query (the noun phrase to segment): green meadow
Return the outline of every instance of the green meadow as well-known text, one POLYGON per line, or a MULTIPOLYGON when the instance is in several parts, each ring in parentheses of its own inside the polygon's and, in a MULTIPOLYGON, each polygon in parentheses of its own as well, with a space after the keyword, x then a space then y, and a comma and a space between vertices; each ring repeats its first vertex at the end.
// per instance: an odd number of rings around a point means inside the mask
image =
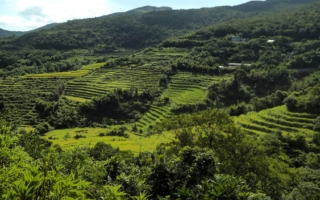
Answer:
POLYGON ((110 128, 72 128, 74 129, 55 130, 48 133, 43 137, 53 142, 53 144, 58 144, 64 149, 71 149, 77 147, 92 147, 98 142, 104 142, 111 145, 115 148, 119 148, 121 150, 129 150, 137 154, 144 151, 154 151, 159 144, 164 143, 171 142, 174 138, 174 134, 167 132, 160 134, 153 135, 148 137, 139 136, 128 131, 129 138, 120 137, 116 136, 106 136, 100 137, 98 133, 104 133, 111 130, 110 128), (77 139, 74 138, 77 134, 86 137, 77 139), (70 137, 66 137, 67 134, 70 137))

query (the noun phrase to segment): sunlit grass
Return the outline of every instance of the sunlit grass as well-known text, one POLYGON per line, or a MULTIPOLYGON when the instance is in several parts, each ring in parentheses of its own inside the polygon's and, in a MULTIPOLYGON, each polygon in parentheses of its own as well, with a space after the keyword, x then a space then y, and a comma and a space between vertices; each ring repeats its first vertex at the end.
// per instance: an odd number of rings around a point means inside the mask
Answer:
POLYGON ((43 137, 47 139, 54 138, 50 140, 55 144, 59 144, 63 149, 72 149, 76 147, 92 147, 98 142, 104 142, 111 145, 115 148, 119 148, 121 150, 129 150, 135 153, 138 153, 144 151, 154 151, 159 144, 164 143, 170 142, 175 136, 171 133, 165 133, 161 134, 153 135, 149 137, 145 137, 139 136, 129 132, 130 137, 128 138, 113 136, 105 136, 101 137, 97 135, 102 132, 104 133, 111 130, 110 128, 75 128, 71 129, 56 130, 48 133, 43 137), (86 138, 75 139, 74 136, 78 133, 86 137, 86 138), (65 135, 69 132, 70 138, 65 139, 65 135))
POLYGON ((91 71, 101 67, 106 63, 94 63, 96 64, 91 64, 83 67, 80 69, 75 71, 63 72, 44 73, 42 74, 28 74, 26 75, 22 77, 24 78, 56 78, 68 78, 81 77, 87 74, 91 71))
POLYGON ((89 100, 84 98, 69 96, 63 96, 66 97, 68 100, 75 101, 83 103, 87 101, 91 101, 89 100))

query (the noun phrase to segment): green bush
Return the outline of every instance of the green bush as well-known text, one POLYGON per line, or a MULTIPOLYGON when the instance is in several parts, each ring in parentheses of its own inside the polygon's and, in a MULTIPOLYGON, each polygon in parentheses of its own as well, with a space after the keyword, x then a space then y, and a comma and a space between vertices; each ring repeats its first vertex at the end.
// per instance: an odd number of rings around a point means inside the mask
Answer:
POLYGON ((53 129, 49 124, 48 122, 44 122, 39 124, 35 127, 35 132, 41 135, 43 135, 48 132, 53 130, 53 129))

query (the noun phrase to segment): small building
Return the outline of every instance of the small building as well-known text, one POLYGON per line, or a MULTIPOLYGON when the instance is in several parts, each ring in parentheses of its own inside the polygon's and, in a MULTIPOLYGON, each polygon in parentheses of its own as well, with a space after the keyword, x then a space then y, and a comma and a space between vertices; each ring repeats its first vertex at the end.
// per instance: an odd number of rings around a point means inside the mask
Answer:
POLYGON ((267 43, 274 43, 276 41, 274 40, 271 39, 267 40, 267 43))
POLYGON ((243 39, 239 36, 237 35, 233 35, 235 36, 232 36, 231 41, 234 42, 238 42, 242 40, 243 39))
POLYGON ((245 38, 243 38, 237 35, 233 35, 231 38, 231 41, 234 42, 245 42, 249 40, 245 38))
POLYGON ((243 66, 251 66, 251 64, 236 63, 228 63, 228 66, 219 66, 220 69, 235 69, 236 67, 243 66))
POLYGON ((238 66, 251 66, 251 64, 235 63, 229 63, 228 66, 228 68, 236 68, 238 66))

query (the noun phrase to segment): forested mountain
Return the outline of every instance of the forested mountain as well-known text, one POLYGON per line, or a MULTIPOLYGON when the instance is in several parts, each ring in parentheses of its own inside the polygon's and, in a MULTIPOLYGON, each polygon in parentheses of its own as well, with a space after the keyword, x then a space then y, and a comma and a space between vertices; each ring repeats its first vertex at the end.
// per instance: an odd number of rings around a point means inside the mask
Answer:
POLYGON ((275 0, 267 0, 265 1, 250 1, 246 3, 239 5, 233 7, 233 9, 240 11, 247 12, 262 12, 270 10, 278 11, 282 10, 291 9, 296 6, 317 2, 317 0, 279 0, 281 1, 275 0))
POLYGON ((52 28, 60 23, 50 23, 52 24, 48 24, 44 26, 37 28, 36 29, 25 32, 25 35, 27 33, 39 31, 48 29, 52 28))
MULTIPOLYGON (((245 18, 269 12, 273 12, 280 9, 279 4, 282 9, 289 9, 296 6, 297 1, 267 1, 263 2, 250 3, 233 7, 230 6, 187 10, 168 10, 157 12, 151 12, 138 15, 119 15, 111 17, 106 17, 78 20, 72 20, 54 27, 49 30, 27 34, 22 37, 17 38, 12 45, 16 46, 29 47, 40 49, 52 49, 67 50, 79 48, 96 48, 98 51, 108 53, 122 48, 131 49, 137 49, 156 44, 169 37, 180 35, 189 31, 195 30, 212 24, 239 18, 245 18)), ((153 7, 142 7, 143 12, 153 7)), ((129 12, 141 12, 139 8, 129 12)), ((5 48, 11 48, 7 44, 5 48)), ((311 1, 303 3, 310 3, 311 1)))

